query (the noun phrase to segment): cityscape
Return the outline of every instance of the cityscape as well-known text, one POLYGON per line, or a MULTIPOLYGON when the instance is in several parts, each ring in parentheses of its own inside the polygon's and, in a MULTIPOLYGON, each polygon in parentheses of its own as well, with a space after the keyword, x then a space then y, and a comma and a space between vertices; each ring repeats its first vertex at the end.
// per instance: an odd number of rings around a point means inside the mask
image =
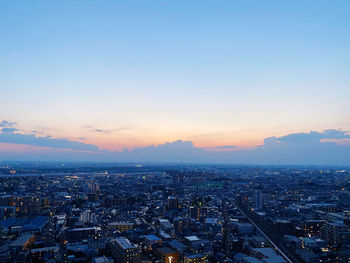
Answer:
POLYGON ((350 0, 59 0, 0 0, 0 263, 350 263, 350 0))
POLYGON ((103 164, 45 163, 2 163, 0 181, 0 200, 1 262, 118 262, 122 263, 151 262, 201 262, 280 263, 350 262, 350 168, 321 167, 202 165, 103 164))

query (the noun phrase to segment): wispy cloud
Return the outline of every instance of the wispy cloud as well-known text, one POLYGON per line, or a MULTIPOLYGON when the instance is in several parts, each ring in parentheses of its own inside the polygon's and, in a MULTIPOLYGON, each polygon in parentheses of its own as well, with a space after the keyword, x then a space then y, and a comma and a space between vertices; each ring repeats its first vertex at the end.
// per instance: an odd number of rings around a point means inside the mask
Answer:
POLYGON ((91 131, 92 132, 100 133, 104 134, 108 134, 114 132, 129 130, 131 128, 127 127, 123 127, 115 128, 108 129, 98 128, 92 125, 88 125, 84 127, 91 131))
POLYGON ((53 138, 49 136, 43 137, 36 136, 35 134, 25 134, 9 132, 4 132, 2 128, 2 133, 0 133, 0 143, 22 144, 36 146, 53 148, 58 149, 70 149, 80 151, 91 151, 95 152, 99 151, 99 147, 95 145, 83 143, 62 138, 53 138))
POLYGON ((0 127, 12 127, 17 124, 15 122, 11 122, 4 120, 0 122, 0 127))
POLYGON ((110 132, 111 131, 99 129, 95 129, 95 132, 99 133, 103 133, 106 134, 110 132))
POLYGON ((237 147, 238 146, 227 145, 225 146, 220 146, 214 147, 217 149, 236 149, 237 147))
POLYGON ((19 129, 15 128, 2 128, 1 131, 3 133, 14 133, 15 131, 19 131, 19 129))

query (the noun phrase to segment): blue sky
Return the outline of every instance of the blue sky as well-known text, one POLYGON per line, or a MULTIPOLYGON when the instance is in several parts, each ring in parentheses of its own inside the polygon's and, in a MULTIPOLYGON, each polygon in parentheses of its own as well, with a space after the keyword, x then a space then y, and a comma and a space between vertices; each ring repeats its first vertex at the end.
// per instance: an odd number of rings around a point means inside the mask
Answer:
POLYGON ((113 151, 162 144, 179 140, 190 141, 199 148, 230 146, 244 148, 262 145, 265 138, 315 130, 320 132, 330 129, 350 130, 350 107, 348 101, 350 97, 350 1, 0 1, 0 90, 1 94, 0 119, 15 123, 15 133, 66 140, 95 145, 113 151))

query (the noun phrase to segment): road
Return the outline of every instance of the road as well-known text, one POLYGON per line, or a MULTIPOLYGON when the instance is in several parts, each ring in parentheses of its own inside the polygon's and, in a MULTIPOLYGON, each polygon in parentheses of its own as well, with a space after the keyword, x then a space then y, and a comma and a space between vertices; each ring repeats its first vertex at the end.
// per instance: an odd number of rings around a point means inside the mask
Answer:
POLYGON ((292 263, 300 263, 300 260, 296 259, 293 255, 290 254, 286 248, 284 248, 279 244, 278 244, 270 238, 269 234, 265 233, 254 221, 248 214, 243 211, 239 205, 235 202, 235 207, 245 216, 246 216, 250 223, 266 238, 272 245, 283 257, 287 262, 292 263))

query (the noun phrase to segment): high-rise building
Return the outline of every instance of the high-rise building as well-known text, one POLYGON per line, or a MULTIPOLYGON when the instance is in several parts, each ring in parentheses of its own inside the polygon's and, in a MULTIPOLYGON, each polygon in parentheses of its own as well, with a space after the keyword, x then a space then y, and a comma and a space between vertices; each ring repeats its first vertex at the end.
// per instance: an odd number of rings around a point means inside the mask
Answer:
POLYGON ((100 190, 99 184, 95 183, 96 182, 92 182, 88 184, 88 187, 91 191, 96 192, 100 190))
POLYGON ((254 190, 253 197, 253 201, 254 209, 261 209, 263 207, 263 203, 262 192, 261 190, 254 190))
POLYGON ((169 196, 168 199, 168 205, 167 203, 168 210, 171 210, 178 209, 178 198, 177 198, 174 196, 169 196))
POLYGON ((190 209, 190 217, 193 218, 198 219, 196 220, 201 220, 206 218, 208 213, 208 208, 206 207, 201 207, 191 206, 190 209))
POLYGON ((85 223, 89 223, 97 221, 96 220, 96 216, 95 214, 90 211, 92 210, 83 210, 85 211, 81 212, 80 216, 80 220, 85 223))

